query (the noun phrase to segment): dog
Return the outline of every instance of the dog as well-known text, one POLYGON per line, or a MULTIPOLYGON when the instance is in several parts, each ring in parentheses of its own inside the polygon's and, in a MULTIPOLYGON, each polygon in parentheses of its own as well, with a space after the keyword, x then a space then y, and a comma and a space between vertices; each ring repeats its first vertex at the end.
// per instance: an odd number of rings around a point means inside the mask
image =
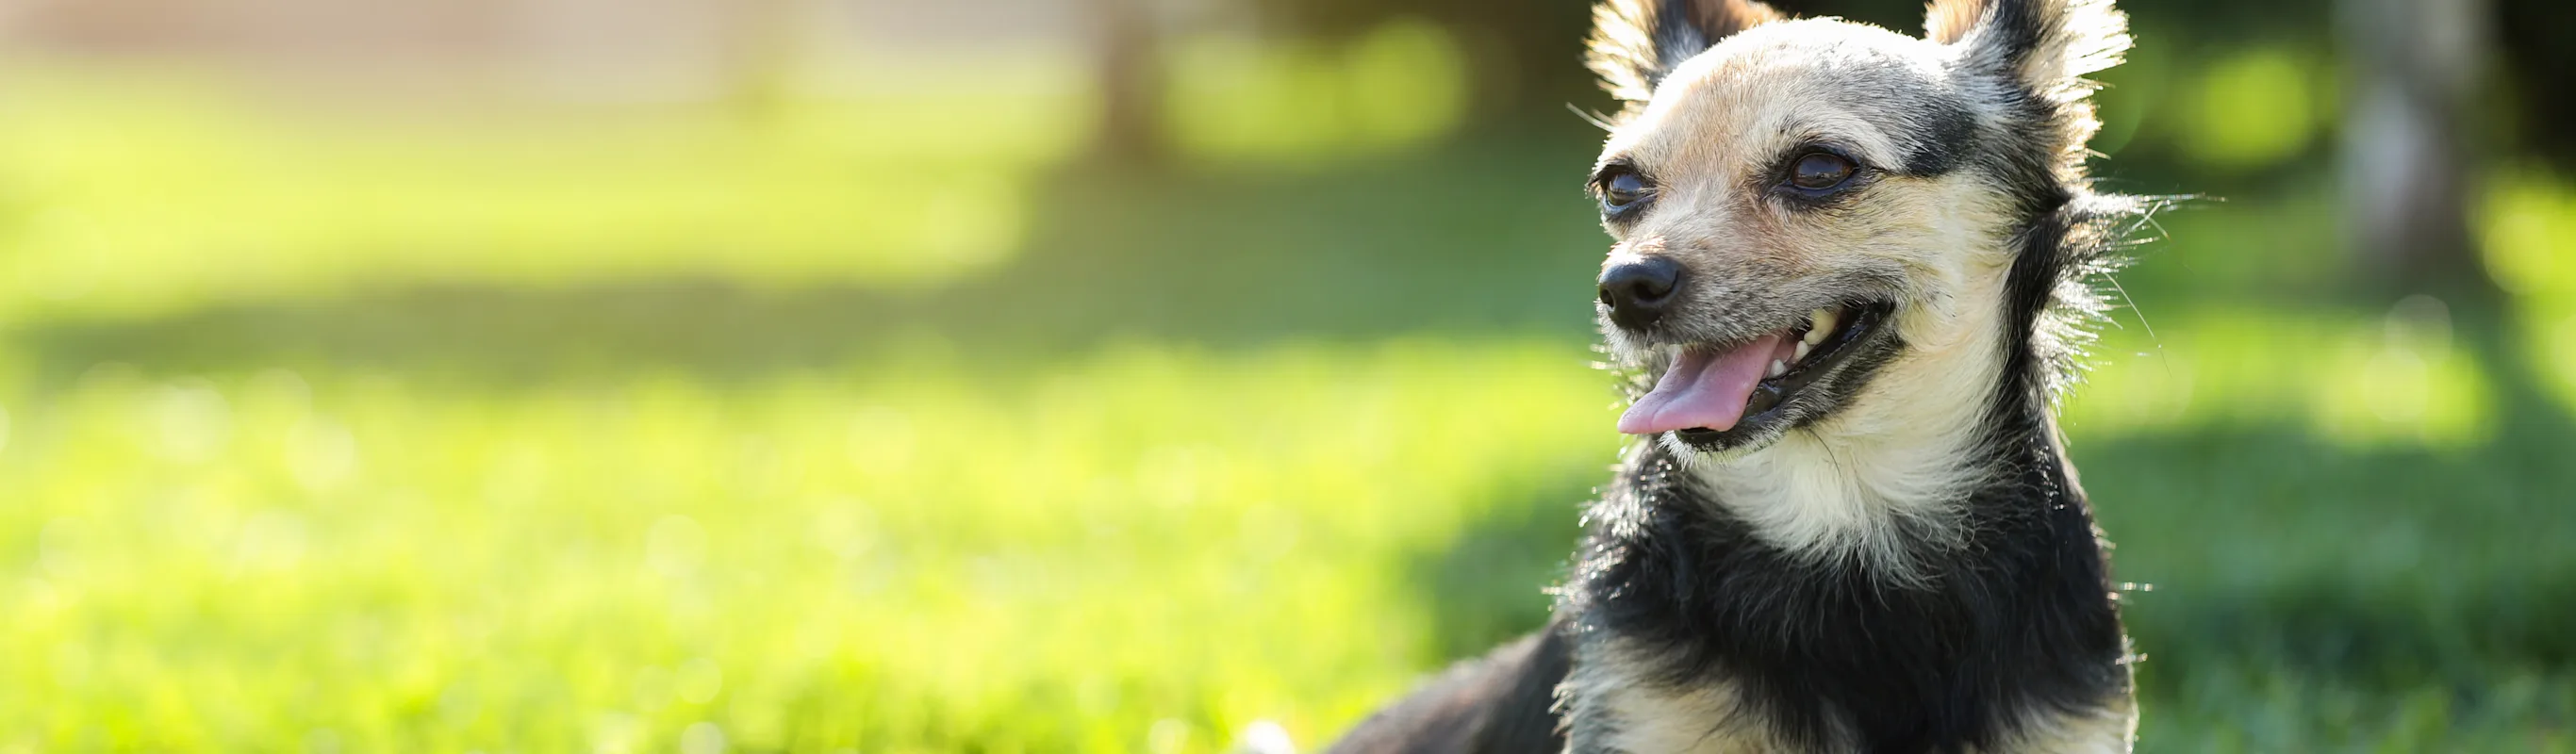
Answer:
POLYGON ((2136 725, 2130 654, 2099 533, 2053 417, 2106 300, 2096 289, 2153 201, 2094 192, 2084 168, 2098 126, 2084 75, 2116 65, 2130 44, 2124 17, 2108 0, 1936 0, 1922 38, 1837 19, 1795 19, 1747 0, 1610 0, 1596 9, 1588 63, 1625 105, 1588 182, 1614 243, 1597 284, 1604 349, 1634 385, 1618 428, 1635 439, 1601 498, 1585 510, 1585 534, 1545 630, 1450 671, 1354 728, 1335 752, 2116 752, 2130 749, 2136 725))

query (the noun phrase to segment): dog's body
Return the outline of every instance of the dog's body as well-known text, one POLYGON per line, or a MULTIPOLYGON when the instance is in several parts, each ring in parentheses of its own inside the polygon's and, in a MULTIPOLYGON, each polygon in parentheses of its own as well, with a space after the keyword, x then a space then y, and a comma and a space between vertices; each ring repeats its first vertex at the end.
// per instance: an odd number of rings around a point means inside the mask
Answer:
POLYGON ((1539 635, 1460 668, 1358 727, 1338 751, 1576 752, 2126 752, 2135 726, 2127 655, 2101 544, 2051 414, 2098 299, 2087 284, 2142 203, 2091 192, 2082 167, 2095 122, 2081 75, 2113 65, 2129 42, 2108 0, 1939 0, 1923 40, 1833 19, 1791 21, 1745 0, 1612 0, 1600 8, 1591 64, 1631 107, 1619 119, 1592 180, 1616 244, 1601 278, 1603 329, 1615 360, 1645 376, 1620 429, 1640 437, 1605 496, 1586 512, 1587 535, 1551 625, 1539 635))

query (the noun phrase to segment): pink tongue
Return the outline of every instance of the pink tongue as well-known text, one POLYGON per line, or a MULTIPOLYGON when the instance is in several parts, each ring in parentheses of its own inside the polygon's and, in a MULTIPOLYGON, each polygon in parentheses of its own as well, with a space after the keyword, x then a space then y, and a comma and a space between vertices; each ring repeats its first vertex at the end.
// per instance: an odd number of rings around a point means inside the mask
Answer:
POLYGON ((1787 357, 1783 334, 1774 333, 1722 354, 1686 349, 1648 394, 1636 400, 1619 421, 1618 430, 1624 434, 1643 435, 1696 428, 1724 431, 1739 422, 1755 387, 1773 360, 1787 357))

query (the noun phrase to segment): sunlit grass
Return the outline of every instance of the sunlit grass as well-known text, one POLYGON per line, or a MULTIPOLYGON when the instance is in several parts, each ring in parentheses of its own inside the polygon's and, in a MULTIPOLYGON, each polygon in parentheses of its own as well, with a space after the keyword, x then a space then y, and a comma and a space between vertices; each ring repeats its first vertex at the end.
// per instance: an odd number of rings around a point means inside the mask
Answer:
POLYGON ((2576 186, 2545 173, 2528 171, 2500 176, 2490 184, 2480 208, 2477 226, 2486 264, 2498 284, 2511 291, 2546 299, 2576 296, 2576 186))
POLYGON ((2124 324, 2108 333, 2066 413, 2066 424, 2082 433, 2116 435, 2190 428, 2298 425, 2336 443, 2362 447, 2389 444, 2459 447, 2490 440, 2494 410, 2484 369, 2455 344, 2447 311, 2429 299, 2415 299, 2378 319, 2321 312, 2241 307, 2211 307, 2137 315, 2123 311, 2114 317, 2124 324))
POLYGON ((2542 172, 2528 170, 2501 176, 2491 183, 2482 203, 2477 224, 2485 265, 2500 287, 2516 294, 2523 323, 2522 355, 2540 365, 2562 405, 2576 407, 2576 188, 2568 180, 2542 172))
POLYGON ((1135 348, 1013 377, 935 363, 778 377, 740 390, 647 376, 625 383, 477 393, 385 376, 273 371, 193 379, 103 366, 61 392, 22 395, 0 479, 13 503, 0 513, 2 645, 22 648, 0 674, 0 747, 250 750, 326 737, 354 750, 666 750, 685 727, 707 720, 750 749, 1138 751, 1158 720, 1205 752, 1257 717, 1278 718, 1311 735, 1341 724, 1439 658, 1411 569, 1489 508, 1542 491, 1581 490, 1610 460, 1606 389, 1569 348, 1398 343, 1367 350, 1288 348, 1239 359, 1135 348))

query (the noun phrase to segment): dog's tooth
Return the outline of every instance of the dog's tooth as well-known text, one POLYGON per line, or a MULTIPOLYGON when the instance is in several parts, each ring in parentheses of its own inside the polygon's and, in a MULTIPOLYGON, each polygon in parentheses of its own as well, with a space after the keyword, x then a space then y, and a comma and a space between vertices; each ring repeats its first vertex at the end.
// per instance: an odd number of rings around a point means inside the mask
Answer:
POLYGON ((1787 367, 1785 363, 1776 359, 1771 362, 1768 372, 1768 377, 1777 377, 1783 375, 1787 371, 1787 367))
POLYGON ((1809 354, 1812 350, 1814 346, 1806 342, 1801 342, 1795 346, 1795 350, 1792 362, 1802 362, 1809 354))
POLYGON ((1810 345, 1819 345, 1833 333, 1838 322, 1838 312, 1833 309, 1820 309, 1811 313, 1809 329, 1802 341, 1810 345))

